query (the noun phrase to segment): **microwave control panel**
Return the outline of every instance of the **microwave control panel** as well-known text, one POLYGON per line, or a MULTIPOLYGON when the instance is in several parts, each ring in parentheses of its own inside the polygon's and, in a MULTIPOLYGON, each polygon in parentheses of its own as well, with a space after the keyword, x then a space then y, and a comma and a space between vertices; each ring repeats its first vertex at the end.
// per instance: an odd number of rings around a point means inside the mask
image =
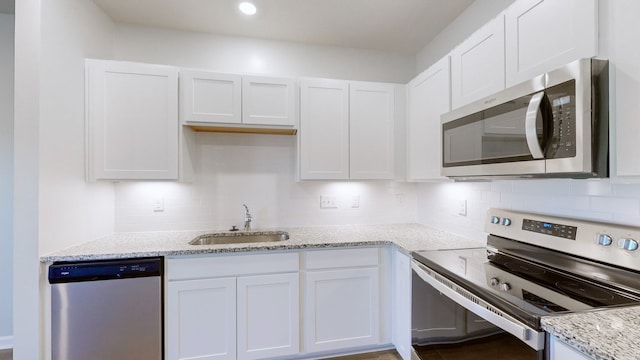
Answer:
POLYGON ((553 116, 553 136, 546 155, 547 158, 563 158, 574 157, 576 154, 576 132, 575 89, 575 79, 547 89, 547 94, 551 103, 551 107, 553 116))

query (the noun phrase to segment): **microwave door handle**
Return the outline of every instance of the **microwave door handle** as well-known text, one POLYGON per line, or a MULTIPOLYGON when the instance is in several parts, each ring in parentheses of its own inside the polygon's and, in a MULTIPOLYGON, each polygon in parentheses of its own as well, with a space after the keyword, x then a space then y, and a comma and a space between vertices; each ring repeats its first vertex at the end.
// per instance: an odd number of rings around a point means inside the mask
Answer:
POLYGON ((538 116, 541 116, 540 108, 544 95, 543 91, 533 95, 530 101, 526 112, 525 123, 525 132, 528 148, 534 159, 540 159, 544 158, 544 153, 540 145, 536 128, 536 124, 538 116))

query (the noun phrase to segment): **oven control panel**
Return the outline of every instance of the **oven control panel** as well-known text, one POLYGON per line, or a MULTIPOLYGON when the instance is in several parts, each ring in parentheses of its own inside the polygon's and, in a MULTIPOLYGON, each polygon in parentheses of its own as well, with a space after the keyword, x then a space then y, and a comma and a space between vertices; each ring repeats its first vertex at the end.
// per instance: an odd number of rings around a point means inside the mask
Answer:
POLYGON ((541 214, 527 213, 511 210, 493 208, 488 211, 485 226, 486 233, 579 256, 640 271, 640 227, 600 222, 582 219, 575 219, 541 214))
POLYGON ((568 225, 565 225, 548 222, 534 220, 523 218, 522 228, 523 230, 535 232, 552 236, 575 240, 576 238, 577 227, 568 225))

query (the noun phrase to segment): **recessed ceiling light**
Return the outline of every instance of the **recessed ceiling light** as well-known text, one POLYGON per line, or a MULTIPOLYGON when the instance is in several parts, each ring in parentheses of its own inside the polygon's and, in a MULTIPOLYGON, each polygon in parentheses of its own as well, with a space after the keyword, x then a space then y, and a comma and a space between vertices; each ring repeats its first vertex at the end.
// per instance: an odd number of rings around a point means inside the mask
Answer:
POLYGON ((256 5, 253 3, 248 1, 244 1, 239 4, 239 8, 241 12, 247 15, 252 15, 256 14, 257 10, 256 5))

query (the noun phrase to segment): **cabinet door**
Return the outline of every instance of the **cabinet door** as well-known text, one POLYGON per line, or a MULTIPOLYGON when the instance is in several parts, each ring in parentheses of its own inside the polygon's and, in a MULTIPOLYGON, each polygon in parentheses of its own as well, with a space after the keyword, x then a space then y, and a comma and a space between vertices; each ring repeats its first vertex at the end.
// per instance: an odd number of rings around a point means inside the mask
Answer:
POLYGON ((448 55, 436 63, 413 80, 408 85, 408 108, 407 141, 407 152, 408 180, 432 180, 445 179, 440 173, 442 158, 442 143, 440 115, 451 110, 450 83, 450 59, 448 55))
POLYGON ((360 268, 328 271, 310 271, 306 273, 305 294, 305 349, 309 352, 325 351, 378 344, 379 340, 379 277, 377 268, 360 268))
POLYGON ((552 336, 550 338, 550 360, 588 360, 592 358, 585 354, 580 352, 569 345, 563 342, 556 337, 552 336))
POLYGON ((349 86, 349 127, 350 179, 394 179, 394 137, 395 115, 395 86, 391 84, 356 82, 351 82, 349 86))
POLYGON ((299 300, 299 273, 294 273, 241 277, 237 279, 238 360, 258 359, 297 354, 299 350, 299 300))
POLYGON ((411 286, 412 274, 409 256, 405 255, 396 249, 394 251, 392 293, 392 307, 393 329, 393 343, 401 357, 405 360, 411 359, 411 286))
POLYGON ((504 19, 504 15, 500 15, 485 25, 452 51, 451 60, 452 71, 451 75, 452 107, 456 108, 490 95, 505 88, 505 66, 504 19))
POLYGON ((338 80, 309 79, 301 81, 301 113, 299 135, 300 176, 301 180, 343 180, 349 178, 349 87, 347 82, 338 80))
POLYGON ((167 358, 171 360, 184 359, 236 359, 236 278, 222 278, 220 279, 206 279, 169 282, 167 288, 167 349, 167 358))
POLYGON ((640 32, 640 23, 636 14, 640 14, 640 1, 614 1, 608 3, 609 11, 610 45, 610 90, 611 94, 610 117, 610 166, 611 182, 627 182, 636 183, 640 182, 640 162, 638 156, 638 134, 640 134, 640 103, 637 98, 640 93, 640 47, 628 45, 637 42, 637 36, 640 32))
POLYGON ((598 9, 597 0, 565 0, 561 1, 547 0, 518 0, 505 11, 506 21, 506 83, 508 87, 530 79, 545 72, 559 67, 579 58, 589 58, 597 55, 598 24, 597 13, 598 9))
POLYGON ((184 70, 180 70, 180 93, 181 119, 182 123, 196 122, 215 123, 228 123, 239 124, 242 120, 242 102, 241 93, 242 79, 240 75, 216 73, 210 72, 184 70))
POLYGON ((254 125, 274 125, 295 126, 296 120, 295 81, 290 78, 285 78, 254 76, 242 76, 242 123, 254 125))
POLYGON ((165 180, 178 178, 178 73, 176 68, 167 66, 100 60, 87 60, 87 90, 86 97, 88 148, 88 177, 93 180, 109 179, 118 180, 165 180))

